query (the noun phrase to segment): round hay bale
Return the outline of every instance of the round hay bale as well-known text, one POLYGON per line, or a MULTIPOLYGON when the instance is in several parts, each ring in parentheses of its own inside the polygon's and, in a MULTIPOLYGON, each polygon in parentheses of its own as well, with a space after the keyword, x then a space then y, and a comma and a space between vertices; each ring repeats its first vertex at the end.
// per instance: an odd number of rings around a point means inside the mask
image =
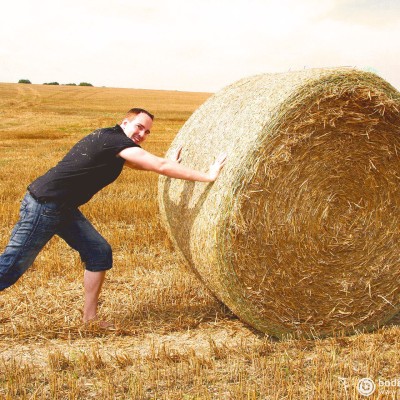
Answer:
POLYGON ((279 337, 289 334, 326 336, 336 333, 369 330, 381 325, 399 311, 400 279, 400 134, 400 95, 390 84, 373 74, 345 68, 335 69, 317 69, 279 74, 266 74, 243 79, 225 88, 211 97, 190 117, 173 142, 170 150, 183 145, 183 164, 204 171, 222 151, 228 154, 226 164, 215 184, 196 183, 159 177, 159 202, 161 214, 171 238, 203 283, 241 319, 257 330, 279 337))

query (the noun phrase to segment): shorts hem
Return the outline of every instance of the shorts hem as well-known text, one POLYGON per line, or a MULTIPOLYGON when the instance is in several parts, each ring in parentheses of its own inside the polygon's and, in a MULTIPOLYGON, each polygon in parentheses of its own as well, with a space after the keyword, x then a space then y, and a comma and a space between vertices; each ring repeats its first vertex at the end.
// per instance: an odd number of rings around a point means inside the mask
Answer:
POLYGON ((95 265, 97 266, 85 266, 85 269, 91 272, 99 272, 109 270, 112 268, 112 265, 108 266, 99 266, 95 265))

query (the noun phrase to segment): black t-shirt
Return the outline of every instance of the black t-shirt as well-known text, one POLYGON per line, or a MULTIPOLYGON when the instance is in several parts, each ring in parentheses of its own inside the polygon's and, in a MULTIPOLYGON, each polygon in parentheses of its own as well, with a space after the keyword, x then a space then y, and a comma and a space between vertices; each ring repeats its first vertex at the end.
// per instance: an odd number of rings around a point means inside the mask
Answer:
POLYGON ((60 162, 46 173, 31 183, 28 187, 29 192, 40 202, 50 201, 65 206, 77 207, 89 201, 91 197, 103 188, 114 181, 121 173, 125 160, 116 155, 125 148, 140 146, 127 137, 120 126, 116 125, 115 127, 96 130, 76 143, 60 162))

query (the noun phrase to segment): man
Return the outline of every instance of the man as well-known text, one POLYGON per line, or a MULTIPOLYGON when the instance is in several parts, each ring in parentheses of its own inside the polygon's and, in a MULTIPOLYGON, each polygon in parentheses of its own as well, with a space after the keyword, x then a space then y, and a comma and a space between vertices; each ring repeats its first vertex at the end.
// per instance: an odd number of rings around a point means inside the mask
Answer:
POLYGON ((154 116, 144 109, 132 108, 127 114, 120 125, 110 128, 99 129, 88 135, 78 142, 72 148, 58 164, 28 186, 28 191, 21 204, 20 218, 12 232, 10 240, 4 252, 0 257, 0 291, 15 283, 34 261, 40 251, 53 235, 57 235, 64 239, 70 246, 79 252, 86 269, 84 275, 84 298, 83 321, 87 322, 96 319, 98 300, 105 276, 105 272, 112 267, 112 251, 110 246, 77 208, 91 199, 93 195, 116 179, 120 174, 124 165, 137 169, 155 172, 170 177, 192 181, 213 182, 218 176, 225 162, 225 156, 221 155, 211 166, 207 174, 184 166, 179 163, 181 149, 178 150, 173 160, 158 157, 142 149, 140 145, 146 140, 151 130, 154 116))

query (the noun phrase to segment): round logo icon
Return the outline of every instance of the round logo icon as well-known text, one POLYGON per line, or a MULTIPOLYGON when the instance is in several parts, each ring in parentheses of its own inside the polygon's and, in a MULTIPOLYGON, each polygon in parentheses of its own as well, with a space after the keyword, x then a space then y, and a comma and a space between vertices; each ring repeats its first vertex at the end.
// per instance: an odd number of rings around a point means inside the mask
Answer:
POLYGON ((363 378, 358 381, 357 389, 360 394, 364 396, 369 396, 373 394, 376 388, 376 386, 373 380, 369 378, 363 378))

